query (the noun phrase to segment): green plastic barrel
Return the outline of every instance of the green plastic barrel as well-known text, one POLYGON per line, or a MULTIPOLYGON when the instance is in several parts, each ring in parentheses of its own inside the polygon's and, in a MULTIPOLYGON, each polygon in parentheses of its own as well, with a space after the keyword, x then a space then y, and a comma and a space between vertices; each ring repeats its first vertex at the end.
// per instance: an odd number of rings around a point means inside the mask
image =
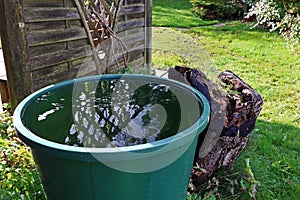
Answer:
POLYGON ((19 136, 31 149, 45 191, 48 199, 78 199, 133 200, 182 200, 186 198, 186 193, 196 148, 198 135, 204 130, 208 123, 210 110, 208 102, 200 92, 187 85, 171 80, 145 75, 101 75, 74 79, 46 87, 30 95, 19 104, 14 113, 14 124, 19 136))

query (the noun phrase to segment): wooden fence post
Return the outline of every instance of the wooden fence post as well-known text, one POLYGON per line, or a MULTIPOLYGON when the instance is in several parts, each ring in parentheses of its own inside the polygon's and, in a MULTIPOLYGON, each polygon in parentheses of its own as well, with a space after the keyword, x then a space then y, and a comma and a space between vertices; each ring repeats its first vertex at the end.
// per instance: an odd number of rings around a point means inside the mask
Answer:
POLYGON ((31 92, 30 87, 31 89, 30 82, 28 81, 29 75, 27 68, 26 70, 25 60, 26 56, 25 45, 24 46, 25 41, 23 32, 24 24, 20 19, 20 11, 17 0, 6 0, 0 2, 0 19, 1 35, 1 39, 3 50, 9 87, 9 89, 11 100, 12 108, 15 108, 19 102, 31 92))
POLYGON ((145 29, 145 41, 146 39, 145 46, 145 67, 149 69, 149 73, 151 74, 152 68, 152 0, 146 0, 145 4, 145 20, 146 24, 145 29))

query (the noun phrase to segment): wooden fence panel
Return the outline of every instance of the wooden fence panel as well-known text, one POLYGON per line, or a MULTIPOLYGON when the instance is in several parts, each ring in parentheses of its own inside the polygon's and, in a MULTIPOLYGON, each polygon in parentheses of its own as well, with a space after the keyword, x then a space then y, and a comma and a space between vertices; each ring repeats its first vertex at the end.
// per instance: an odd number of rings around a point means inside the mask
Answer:
MULTIPOLYGON (((94 47, 93 34, 89 29, 82 9, 79 0, 6 0, 0 2, 1 19, 0 20, 1 36, 13 108, 26 96, 31 93, 44 86, 80 76, 84 76, 102 73, 107 66, 106 73, 113 73, 118 71, 119 69, 115 61, 108 62, 106 67, 100 66, 101 61, 94 47)), ((124 0, 119 13, 116 29, 117 34, 126 45, 128 49, 129 65, 133 68, 142 68, 146 67, 150 68, 151 54, 151 49, 148 48, 151 40, 151 34, 147 33, 148 29, 151 25, 151 9, 152 0, 124 0)), ((122 51, 116 45, 115 50, 115 55, 119 63, 124 67, 122 51)))
POLYGON ((57 51, 53 53, 49 53, 31 57, 29 61, 29 65, 31 70, 35 70, 42 69, 49 66, 56 65, 69 61, 75 60, 80 58, 84 58, 90 56, 92 56, 92 51, 89 45, 88 45, 78 48, 63 50, 57 51))
POLYGON ((69 20, 80 19, 79 13, 78 13, 76 8, 56 7, 28 7, 24 9, 24 13, 26 13, 26 15, 24 17, 24 21, 27 22, 37 22, 50 21, 69 20))
POLYGON ((39 31, 29 32, 27 34, 26 38, 28 42, 29 47, 33 46, 37 46, 47 44, 64 42, 82 39, 87 37, 86 32, 84 28, 74 28, 70 29, 63 29, 47 30, 49 29, 39 31))

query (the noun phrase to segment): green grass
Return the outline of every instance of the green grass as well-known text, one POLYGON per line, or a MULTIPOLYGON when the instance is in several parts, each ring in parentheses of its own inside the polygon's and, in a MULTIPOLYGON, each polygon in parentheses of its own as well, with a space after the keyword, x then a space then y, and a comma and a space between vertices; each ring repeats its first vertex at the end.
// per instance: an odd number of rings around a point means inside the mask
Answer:
POLYGON ((192 6, 190 2, 187 0, 176 0, 178 1, 170 0, 153 0, 153 19, 152 17, 153 22, 153 26, 177 27, 192 27, 197 26, 208 25, 217 23, 217 21, 205 21, 201 19, 195 18, 191 11, 192 6))
POLYGON ((299 106, 298 101, 300 98, 300 62, 299 55, 296 55, 285 47, 285 43, 281 38, 274 33, 263 32, 258 30, 250 30, 249 26, 239 23, 224 27, 216 28, 194 28, 186 32, 196 35, 199 39, 199 44, 210 54, 213 61, 220 70, 224 70, 229 69, 244 77, 249 82, 253 84, 257 90, 263 94, 265 102, 264 109, 261 115, 267 122, 282 122, 299 127, 299 106))
MULTIPOLYGON (((153 61, 155 67, 166 69, 177 64, 178 58, 180 58, 178 64, 185 64, 209 72, 213 68, 213 74, 223 70, 232 70, 261 94, 264 100, 263 109, 257 122, 256 129, 251 134, 249 142, 246 148, 236 162, 233 169, 230 173, 234 173, 243 174, 246 168, 245 159, 250 157, 250 165, 256 179, 261 184, 257 188, 257 199, 288 199, 293 200, 299 198, 300 194, 300 105, 300 56, 294 53, 287 48, 284 40, 275 33, 271 33, 256 29, 251 29, 249 25, 238 22, 228 23, 218 27, 213 26, 199 27, 195 27, 184 31, 175 29, 163 30, 154 30, 154 44, 162 44, 159 48, 161 53, 154 53, 153 61), (164 50, 163 43, 159 40, 167 40, 166 44, 170 42, 174 34, 177 39, 176 45, 170 44, 166 45, 164 50), (201 60, 201 54, 205 54, 205 60, 201 60), (207 61, 207 54, 212 62, 207 61), (169 62, 168 66, 162 66, 169 62), (165 52, 168 56, 163 56, 165 52), (155 41, 157 37, 159 41, 155 41), (159 55, 159 59, 155 55, 159 55)), ((218 193, 222 195, 222 199, 233 199, 238 198, 230 193, 231 185, 226 181, 218 186, 218 193)), ((246 193, 239 196, 239 199, 250 199, 250 195, 246 193)), ((221 174, 215 174, 216 178, 230 172, 221 172, 221 174)), ((237 179, 228 179, 232 182, 237 181, 237 179)), ((154 49, 154 52, 159 50, 154 49)))
POLYGON ((203 48, 207 50, 220 70, 224 70, 228 69, 235 72, 259 92, 262 96, 264 100, 264 106, 256 127, 256 131, 252 134, 249 144, 235 165, 238 170, 243 169, 243 160, 247 157, 251 158, 252 168, 257 178, 262 184, 258 192, 258 199, 297 199, 300 195, 300 161, 299 157, 300 153, 300 105, 299 101, 300 97, 300 60, 299 55, 295 55, 285 47, 285 42, 275 33, 262 32, 258 30, 250 30, 249 26, 241 24, 234 24, 225 27, 215 28, 192 29, 188 32, 197 36, 203 48))

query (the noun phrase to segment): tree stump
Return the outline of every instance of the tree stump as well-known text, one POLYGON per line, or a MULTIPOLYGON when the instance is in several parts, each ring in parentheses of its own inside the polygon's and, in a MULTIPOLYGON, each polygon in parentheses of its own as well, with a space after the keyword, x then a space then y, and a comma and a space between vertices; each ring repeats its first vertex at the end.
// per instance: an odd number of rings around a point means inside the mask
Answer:
POLYGON ((210 103, 211 109, 210 123, 206 129, 206 133, 199 136, 197 150, 194 162, 197 167, 192 169, 191 176, 191 185, 195 188, 211 177, 214 171, 222 167, 230 166, 238 157, 248 142, 249 133, 254 129, 257 118, 262 108, 263 101, 259 93, 235 74, 230 71, 225 71, 221 73, 216 77, 218 81, 209 80, 205 74, 199 70, 190 68, 183 66, 177 66, 169 70, 169 78, 183 82, 190 85, 204 94, 210 103))

